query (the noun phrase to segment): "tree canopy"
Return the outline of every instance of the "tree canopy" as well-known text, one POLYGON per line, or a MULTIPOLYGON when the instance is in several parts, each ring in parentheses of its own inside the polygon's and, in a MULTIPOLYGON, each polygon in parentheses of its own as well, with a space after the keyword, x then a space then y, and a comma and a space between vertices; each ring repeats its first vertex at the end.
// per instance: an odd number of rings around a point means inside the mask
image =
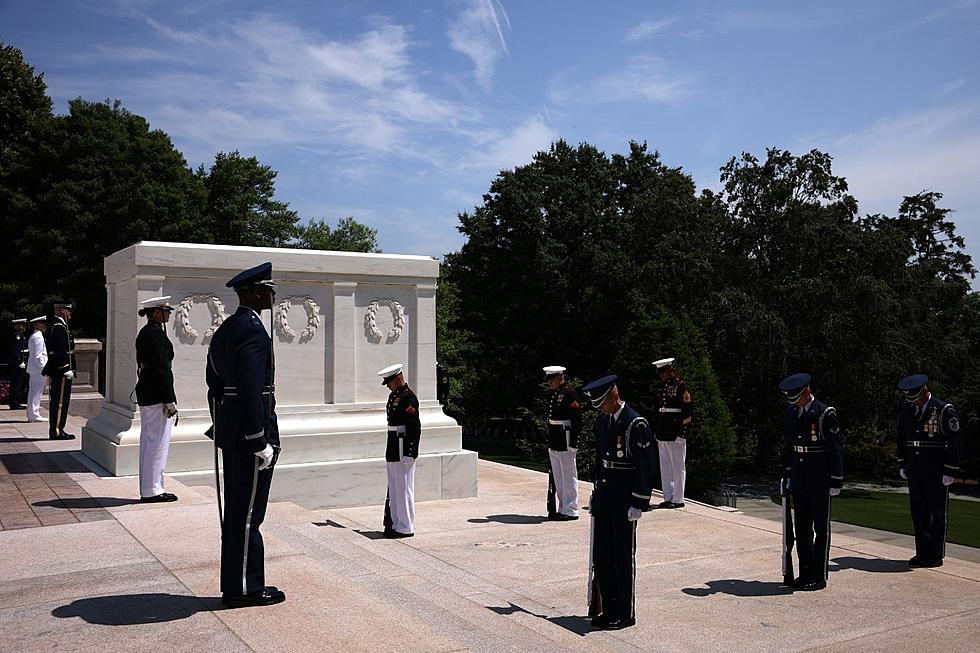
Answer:
POLYGON ((460 418, 529 414, 540 392, 540 366, 560 363, 581 380, 617 372, 625 399, 642 410, 649 409, 655 384, 651 361, 668 355, 695 391, 696 429, 688 444, 691 484, 708 485, 722 474, 735 453, 764 471, 776 468, 785 404, 775 388, 781 378, 798 370, 812 373, 814 393, 839 409, 847 441, 849 471, 880 477, 895 475, 896 381, 912 372, 928 372, 944 399, 963 403, 976 400, 977 294, 969 291, 974 269, 938 192, 924 192, 901 199, 896 216, 861 216, 845 179, 833 173, 831 155, 815 150, 799 155, 774 147, 761 159, 749 153, 730 159, 720 170, 721 192, 700 191, 682 169, 666 167, 645 144, 630 142, 627 153, 608 156, 587 142, 574 147, 560 140, 527 165, 499 173, 478 207, 459 215, 459 229, 467 239, 461 250, 445 258, 439 301, 439 357, 457 376, 451 408, 460 418))

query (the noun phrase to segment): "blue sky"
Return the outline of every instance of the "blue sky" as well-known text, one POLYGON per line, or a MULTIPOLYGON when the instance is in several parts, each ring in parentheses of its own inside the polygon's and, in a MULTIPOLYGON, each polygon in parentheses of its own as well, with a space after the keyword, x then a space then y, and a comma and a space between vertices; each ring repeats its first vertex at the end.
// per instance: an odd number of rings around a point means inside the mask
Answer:
POLYGON ((718 170, 731 156, 775 146, 801 153, 815 146, 834 155, 836 173, 846 176, 863 212, 895 214, 902 197, 926 189, 942 192, 975 259, 980 260, 980 17, 978 0, 594 2, 586 1, 438 0, 434 2, 256 2, 152 0, 1 1, 0 38, 23 50, 28 61, 44 74, 57 111, 64 112, 70 98, 115 99, 168 133, 191 165, 210 164, 216 152, 238 150, 278 169, 277 195, 307 218, 352 216, 378 229, 384 252, 441 255, 462 245, 455 215, 476 205, 498 170, 522 164, 557 138, 594 144, 609 153, 626 151, 628 140, 647 141, 671 165, 684 167, 701 187, 718 188, 718 170))

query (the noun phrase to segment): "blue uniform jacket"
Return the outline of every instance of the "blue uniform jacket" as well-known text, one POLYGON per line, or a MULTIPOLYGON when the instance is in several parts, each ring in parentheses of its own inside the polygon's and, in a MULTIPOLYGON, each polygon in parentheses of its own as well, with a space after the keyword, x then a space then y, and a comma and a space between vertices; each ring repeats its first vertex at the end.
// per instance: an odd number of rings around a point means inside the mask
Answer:
POLYGON ((958 416, 952 404, 948 404, 932 395, 924 405, 924 409, 919 419, 915 419, 915 406, 907 401, 901 410, 897 430, 897 446, 899 466, 910 472, 926 474, 955 476, 959 468, 962 446, 962 435, 958 416))
POLYGON ((279 447, 279 432, 275 413, 274 374, 272 355, 272 342, 259 317, 252 309, 240 306, 235 314, 225 320, 215 333, 209 347, 206 377, 216 445, 221 448, 245 449, 254 453, 263 450, 268 443, 279 447))
POLYGON ((630 507, 646 510, 650 505, 654 474, 654 467, 651 429, 646 420, 627 404, 614 422, 609 415, 599 413, 596 424, 596 470, 595 495, 592 502, 592 507, 597 515, 607 510, 609 514, 622 514, 624 520, 630 507))
POLYGON ((787 407, 785 422, 785 446, 786 456, 785 477, 790 478, 795 486, 800 487, 825 486, 829 488, 841 488, 843 475, 843 441, 836 409, 814 398, 806 411, 798 417, 798 408, 795 404, 787 407))

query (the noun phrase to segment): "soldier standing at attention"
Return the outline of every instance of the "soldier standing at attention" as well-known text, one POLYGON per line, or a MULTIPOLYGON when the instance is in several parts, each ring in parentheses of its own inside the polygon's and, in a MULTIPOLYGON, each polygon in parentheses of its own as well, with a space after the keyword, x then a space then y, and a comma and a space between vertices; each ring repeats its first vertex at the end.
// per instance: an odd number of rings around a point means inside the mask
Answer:
POLYGON ((809 386, 811 375, 799 372, 786 378, 778 385, 789 403, 785 418, 785 439, 786 463, 784 478, 789 484, 794 506, 794 527, 800 570, 799 577, 793 581, 792 588, 813 591, 826 589, 830 542, 830 498, 839 495, 842 486, 843 444, 836 409, 821 402, 814 397, 809 386))
POLYGON ((135 390, 141 420, 139 472, 141 503, 175 502, 179 497, 164 491, 164 473, 168 456, 171 431, 177 412, 173 373, 171 367, 174 355, 173 346, 166 334, 165 326, 174 308, 169 303, 170 296, 152 298, 141 302, 138 315, 147 317, 147 322, 138 333, 135 344, 138 369, 138 379, 135 390))
POLYGON ((273 586, 265 586, 263 538, 259 530, 265 516, 273 472, 281 447, 275 409, 275 372, 271 339, 260 318, 260 312, 273 308, 276 286, 272 279, 272 263, 264 263, 237 275, 225 284, 237 293, 240 305, 235 313, 223 322, 214 334, 209 347, 206 373, 215 444, 222 452, 225 488, 221 546, 221 590, 223 603, 232 607, 270 605, 285 601, 285 594, 273 586))
POLYGON ((26 367, 29 377, 28 385, 27 422, 39 422, 43 419, 39 411, 45 382, 42 372, 47 363, 48 358, 46 344, 43 335, 47 329, 47 316, 40 316, 30 320, 34 330, 28 340, 28 358, 26 367))
POLYGON ((55 440, 73 440, 77 436, 65 432, 74 374, 74 342, 68 326, 73 310, 73 304, 69 302, 54 303, 54 317, 48 340, 48 361, 43 373, 50 377, 49 438, 55 440))
POLYGON ((666 358, 654 362, 661 384, 657 392, 657 412, 655 417, 654 432, 657 441, 659 457, 661 478, 664 500, 657 506, 661 508, 682 508, 685 504, 684 498, 686 479, 686 442, 693 420, 693 404, 689 386, 678 377, 673 366, 674 358, 666 358))
POLYGON ((25 381, 27 376, 28 344, 25 334, 27 323, 26 317, 12 320, 14 331, 12 338, 8 361, 9 378, 10 382, 9 388, 8 403, 9 409, 18 410, 22 408, 21 401, 25 387, 25 381))
POLYGON ((543 367, 549 391, 547 413, 548 451, 557 499, 557 509, 553 516, 549 512, 549 519, 561 521, 578 520, 578 481, 576 455, 581 427, 580 407, 576 393, 567 383, 565 377, 566 368, 561 366, 543 367))
POLYGON ((593 619, 592 624, 605 630, 617 630, 635 625, 635 611, 634 606, 636 523, 650 504, 654 473, 652 447, 653 440, 647 421, 621 399, 616 385, 617 375, 610 375, 592 382, 582 389, 600 412, 596 421, 596 468, 598 472, 593 496, 590 502, 590 511, 596 519, 593 563, 601 595, 602 613, 593 619))
POLYGON ((958 470, 962 448, 962 437, 959 420, 955 408, 932 395, 926 384, 928 380, 926 375, 919 374, 907 377, 898 384, 898 389, 904 393, 906 401, 900 410, 897 432, 897 447, 901 478, 908 480, 910 507, 914 529, 916 553, 909 561, 909 567, 938 567, 943 565, 947 527, 949 486, 958 470))
POLYGON ((392 539, 414 537, 415 508, 414 504, 415 466, 419 451, 421 429, 419 413, 419 402, 417 396, 404 380, 402 363, 397 363, 379 371, 378 375, 382 377, 382 385, 387 386, 390 392, 386 406, 387 422, 387 439, 385 456, 387 469, 388 497, 386 503, 384 537, 392 539))

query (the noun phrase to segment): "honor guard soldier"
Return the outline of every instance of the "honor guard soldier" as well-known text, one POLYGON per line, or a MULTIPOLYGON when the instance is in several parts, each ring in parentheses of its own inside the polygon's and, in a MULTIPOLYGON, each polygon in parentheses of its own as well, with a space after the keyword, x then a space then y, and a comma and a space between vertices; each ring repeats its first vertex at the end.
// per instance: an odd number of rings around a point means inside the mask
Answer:
POLYGON ((814 398, 809 386, 812 377, 804 372, 786 377, 779 385, 788 403, 785 419, 785 439, 786 463, 783 482, 790 488, 794 506, 794 527, 799 563, 799 576, 791 584, 792 588, 813 591, 826 588, 830 543, 830 498, 839 494, 842 486, 843 462, 843 442, 836 409, 814 398))
POLYGON ((684 497, 686 478, 686 444, 693 420, 693 403, 690 390, 687 384, 677 376, 673 366, 674 358, 666 358, 653 362, 662 385, 657 389, 656 412, 653 429, 657 442, 659 457, 663 499, 658 508, 682 508, 685 504, 684 497))
POLYGON ((12 320, 14 332, 11 341, 11 345, 8 359, 9 379, 10 383, 9 387, 8 404, 10 409, 17 410, 23 408, 21 402, 25 388, 25 382, 27 378, 28 342, 25 333, 27 325, 27 318, 21 318, 12 320))
POLYGON ((141 422, 139 472, 141 503, 175 502, 179 497, 164 491, 164 473, 169 450, 171 431, 177 413, 172 364, 174 353, 172 344, 166 334, 166 325, 174 308, 169 304, 170 296, 153 298, 140 302, 139 316, 147 318, 147 322, 141 329, 135 341, 138 379, 135 389, 136 402, 139 406, 141 422))
POLYGON ((74 355, 74 342, 68 326, 73 310, 73 304, 69 302, 54 303, 54 318, 51 324, 48 342, 48 361, 43 373, 50 378, 49 438, 56 440, 73 440, 77 436, 65 432, 73 379, 75 374, 74 355))
POLYGON ((30 320, 34 330, 28 339, 28 358, 26 367, 29 378, 28 385, 27 422, 39 422, 43 419, 40 413, 40 406, 45 383, 45 378, 42 372, 48 361, 48 357, 44 334, 47 328, 47 316, 40 316, 30 320))
POLYGON ((382 385, 387 386, 390 392, 386 406, 387 422, 386 462, 388 487, 384 523, 384 537, 395 539, 413 537, 415 516, 414 497, 415 465, 418 457, 421 431, 419 412, 419 402, 417 396, 404 380, 402 363, 397 363, 379 371, 378 375, 382 377, 382 385))
POLYGON ((959 419, 953 406, 933 396, 926 385, 928 380, 927 375, 917 374, 902 379, 897 388, 904 393, 906 401, 900 410, 897 432, 897 449, 901 477, 908 480, 910 507, 914 529, 916 553, 909 561, 909 567, 940 567, 943 563, 947 527, 948 497, 948 486, 952 484, 959 467, 962 445, 959 419))
POLYGON ((237 293, 240 305, 235 313, 224 321, 214 334, 209 347, 206 374, 215 445, 222 450, 225 490, 221 545, 221 582, 222 602, 233 607, 276 604, 285 600, 285 594, 273 586, 265 586, 263 538, 259 530, 265 516, 273 472, 281 448, 275 409, 274 362, 271 338, 260 318, 261 311, 272 309, 276 287, 272 279, 272 263, 264 263, 237 275, 225 284, 237 293))
POLYGON ((548 366, 543 368, 549 392, 547 403, 547 413, 548 451, 557 505, 554 511, 550 510, 553 502, 549 501, 549 519, 561 521, 578 520, 578 481, 576 455, 581 428, 580 404, 576 393, 567 383, 565 377, 566 368, 561 366, 548 366))
POLYGON ((635 625, 634 599, 636 523, 650 504, 654 471, 652 447, 653 439, 647 421, 621 399, 616 385, 617 375, 610 375, 592 382, 581 390, 600 412, 596 421, 596 479, 590 505, 594 531, 593 569, 598 581, 603 612, 592 620, 593 625, 606 630, 615 630, 635 625))

